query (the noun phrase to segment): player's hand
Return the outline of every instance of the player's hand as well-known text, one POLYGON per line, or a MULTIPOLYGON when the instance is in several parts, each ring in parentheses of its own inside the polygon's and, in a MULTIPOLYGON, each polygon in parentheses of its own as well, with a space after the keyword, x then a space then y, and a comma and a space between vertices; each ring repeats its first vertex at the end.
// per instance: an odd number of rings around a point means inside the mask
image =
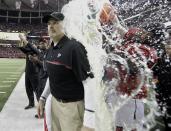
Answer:
POLYGON ((157 84, 159 82, 157 78, 152 80, 154 84, 157 84))
POLYGON ((24 38, 23 34, 19 33, 19 36, 20 40, 23 40, 24 38))
POLYGON ((32 55, 28 55, 29 60, 32 60, 33 55, 32 57, 32 55))
POLYGON ((22 34, 20 32, 19 36, 21 45, 20 43, 20 46, 24 46, 29 42, 25 39, 27 38, 22 34))

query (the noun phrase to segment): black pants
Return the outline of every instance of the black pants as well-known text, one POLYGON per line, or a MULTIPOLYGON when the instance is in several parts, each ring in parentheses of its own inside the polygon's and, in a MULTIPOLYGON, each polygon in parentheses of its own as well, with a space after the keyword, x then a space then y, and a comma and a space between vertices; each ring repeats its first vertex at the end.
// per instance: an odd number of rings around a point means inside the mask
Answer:
POLYGON ((26 93, 28 97, 29 101, 29 104, 34 104, 34 92, 38 101, 39 98, 38 97, 38 92, 39 78, 38 74, 34 75, 27 75, 26 73, 25 77, 25 81, 26 93))
POLYGON ((170 131, 171 129, 171 106, 166 105, 168 106, 164 108, 166 108, 166 110, 165 114, 163 118, 165 126, 165 131, 170 131))
POLYGON ((159 97, 162 99, 159 100, 158 98, 158 103, 160 107, 161 111, 163 114, 163 119, 165 126, 165 130, 163 131, 171 131, 171 101, 170 103, 171 100, 167 98, 169 98, 169 96, 165 97, 167 96, 164 97, 159 97))

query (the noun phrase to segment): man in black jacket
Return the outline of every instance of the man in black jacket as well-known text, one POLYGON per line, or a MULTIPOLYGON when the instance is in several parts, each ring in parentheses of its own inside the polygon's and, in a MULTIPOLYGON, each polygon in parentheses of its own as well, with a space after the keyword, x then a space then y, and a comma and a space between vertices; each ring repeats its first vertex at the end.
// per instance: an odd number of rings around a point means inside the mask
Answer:
POLYGON ((31 57, 32 62, 36 64, 39 68, 39 79, 38 94, 38 99, 39 99, 44 89, 48 75, 47 74, 47 68, 45 62, 46 55, 48 47, 48 43, 46 39, 40 38, 39 43, 37 46, 38 47, 33 46, 32 44, 28 43, 28 45, 33 52, 36 52, 36 55, 32 56, 31 57))
POLYGON ((25 109, 29 109, 33 107, 34 107, 34 92, 38 101, 39 97, 38 99, 38 93, 39 77, 39 70, 38 66, 34 63, 32 62, 31 58, 36 55, 36 52, 33 52, 31 48, 29 47, 28 42, 25 37, 20 34, 19 36, 21 40, 21 43, 24 43, 22 44, 20 44, 19 47, 22 52, 26 54, 26 60, 25 77, 25 81, 26 93, 28 97, 29 101, 29 103, 25 108, 25 109))
POLYGON ((165 125, 166 130, 170 130, 171 128, 171 42, 165 45, 165 51, 166 51, 163 55, 158 61, 158 62, 154 68, 153 67, 154 75, 155 76, 157 76, 157 81, 158 79, 156 86, 157 86, 156 90, 157 94, 157 98, 158 102, 163 114, 163 117, 165 125))
POLYGON ((84 46, 79 42, 74 39, 69 39, 64 33, 63 23, 64 17, 63 13, 57 12, 53 12, 52 14, 48 15, 43 18, 43 22, 47 23, 48 27, 48 31, 49 35, 52 40, 52 45, 49 49, 47 53, 47 70, 49 78, 50 89, 52 96, 51 112, 52 122, 52 131, 80 131, 83 123, 84 107, 84 89, 82 81, 86 79, 86 78, 90 76, 90 66, 87 57, 87 53, 84 46))

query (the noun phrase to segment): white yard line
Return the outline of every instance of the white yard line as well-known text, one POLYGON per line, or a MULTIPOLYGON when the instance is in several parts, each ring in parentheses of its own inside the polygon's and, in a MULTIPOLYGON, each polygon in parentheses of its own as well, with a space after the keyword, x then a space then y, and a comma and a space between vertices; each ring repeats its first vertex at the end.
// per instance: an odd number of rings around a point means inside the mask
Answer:
POLYGON ((0 94, 5 94, 7 92, 1 92, 0 90, 0 94))
POLYGON ((0 85, 0 88, 11 87, 11 85, 0 85))
POLYGON ((18 77, 18 74, 12 74, 14 75, 10 75, 10 77, 18 77))
POLYGON ((13 77, 10 77, 5 79, 9 80, 17 80, 19 78, 13 77))
POLYGON ((6 80, 1 82, 4 83, 14 82, 16 81, 10 81, 6 80))
MULTIPOLYGON (((9 64, 9 63, 0 63, 0 65, 12 66, 9 64)), ((21 64, 13 64, 13 66, 21 66, 21 64)))
MULTIPOLYGON (((7 69, 5 68, 11 69, 16 68, 14 69, 19 69, 17 67, 19 66, 3 66, 5 65, 2 66, 0 65, 1 70, 3 68, 7 69)), ((20 66, 21 66, 21 65, 20 64, 20 66)))
POLYGON ((0 72, 2 74, 20 74, 22 72, 0 72))

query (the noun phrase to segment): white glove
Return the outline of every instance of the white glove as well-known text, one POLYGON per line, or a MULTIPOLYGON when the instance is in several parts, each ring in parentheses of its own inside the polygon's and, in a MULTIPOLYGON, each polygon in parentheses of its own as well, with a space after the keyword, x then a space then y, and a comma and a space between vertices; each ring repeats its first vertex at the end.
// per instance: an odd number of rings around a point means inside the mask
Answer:
POLYGON ((19 36, 20 40, 22 44, 19 46, 24 46, 29 42, 26 40, 26 36, 24 36, 24 35, 20 33, 19 36))

